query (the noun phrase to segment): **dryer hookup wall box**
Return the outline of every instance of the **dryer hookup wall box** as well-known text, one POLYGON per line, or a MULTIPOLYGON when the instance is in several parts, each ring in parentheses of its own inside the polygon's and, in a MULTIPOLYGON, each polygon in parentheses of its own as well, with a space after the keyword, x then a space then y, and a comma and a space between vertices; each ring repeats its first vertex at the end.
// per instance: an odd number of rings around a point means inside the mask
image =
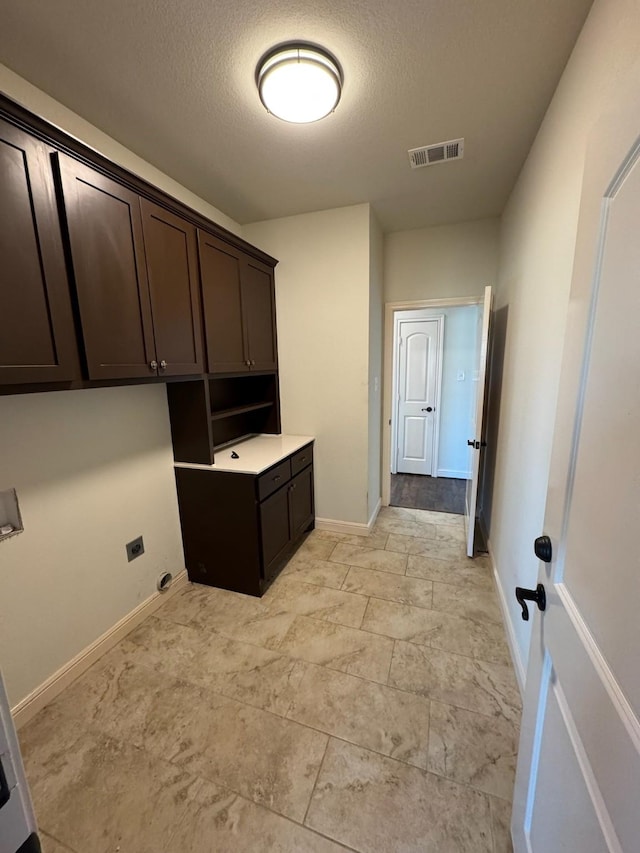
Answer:
POLYGON ((17 494, 15 489, 11 488, 0 492, 0 542, 4 539, 17 534, 23 532, 23 525, 18 502, 17 494))

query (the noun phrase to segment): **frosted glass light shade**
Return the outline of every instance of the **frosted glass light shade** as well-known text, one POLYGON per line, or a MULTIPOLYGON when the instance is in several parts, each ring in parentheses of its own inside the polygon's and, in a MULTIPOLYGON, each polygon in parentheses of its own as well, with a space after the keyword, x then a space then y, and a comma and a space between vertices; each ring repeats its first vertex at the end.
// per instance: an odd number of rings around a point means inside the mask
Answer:
POLYGON ((307 123, 319 120, 334 110, 340 98, 342 85, 341 74, 337 64, 329 55, 319 49, 305 46, 286 45, 267 55, 257 69, 257 83, 261 101, 269 112, 286 121, 296 123, 307 123))

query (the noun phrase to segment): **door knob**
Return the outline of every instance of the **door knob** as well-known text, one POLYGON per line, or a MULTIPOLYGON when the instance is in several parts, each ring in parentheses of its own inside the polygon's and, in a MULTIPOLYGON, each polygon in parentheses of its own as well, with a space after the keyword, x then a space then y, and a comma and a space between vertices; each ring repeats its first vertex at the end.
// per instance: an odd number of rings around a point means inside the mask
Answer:
POLYGON ((433 410, 434 409, 430 406, 429 406, 425 408, 420 409, 422 410, 420 411, 432 412, 433 410))
POLYGON ((540 611, 546 610, 546 594, 543 584, 538 584, 535 590, 518 587, 515 588, 516 599, 522 608, 522 618, 525 622, 529 620, 529 611, 526 602, 528 600, 536 603, 540 611))
POLYGON ((547 563, 550 563, 552 559, 552 543, 550 537, 543 535, 535 539, 534 546, 534 552, 539 559, 547 563))

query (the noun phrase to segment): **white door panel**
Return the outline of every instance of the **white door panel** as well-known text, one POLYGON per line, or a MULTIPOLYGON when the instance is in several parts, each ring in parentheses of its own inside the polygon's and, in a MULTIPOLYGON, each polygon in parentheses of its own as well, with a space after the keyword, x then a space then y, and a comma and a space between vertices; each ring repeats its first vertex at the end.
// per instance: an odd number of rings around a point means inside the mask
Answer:
POLYGON ((571 718, 565 719, 567 708, 559 688, 552 683, 547 697, 540 751, 540 772, 536 782, 541 794, 534 802, 542 804, 547 798, 553 797, 566 806, 550 814, 541 807, 535 808, 531 817, 531 838, 533 850, 563 850, 584 853, 602 853, 606 846, 594 806, 584 776, 576 748, 576 738, 571 736, 571 718), (571 796, 567 797, 567 791, 571 791, 571 796))
POLYGON ((429 320, 400 321, 398 325, 398 433, 397 468, 398 472, 428 475, 434 474, 434 437, 436 422, 436 402, 440 365, 440 341, 442 318, 429 320))
POLYGON ((429 391, 428 384, 428 366, 429 360, 432 356, 431 347, 433 333, 430 324, 425 330, 409 332, 402 323, 401 330, 406 348, 404 394, 404 403, 423 403, 427 401, 429 391))
POLYGON ((404 420, 404 451, 403 455, 404 459, 423 461, 425 457, 425 450, 427 434, 426 423, 426 419, 422 417, 407 416, 404 420))
POLYGON ((611 114, 594 128, 587 155, 545 519, 554 552, 551 565, 541 564, 539 581, 546 586, 548 603, 544 613, 535 612, 519 754, 512 828, 516 853, 559 853, 563 851, 633 853, 640 848, 640 562, 637 541, 640 519, 640 344, 640 105, 637 94, 640 78, 628 93, 620 92, 611 114))
POLYGON ((484 441, 484 413, 486 392, 488 347, 492 302, 492 287, 486 286, 484 296, 483 309, 478 319, 478 333, 477 380, 476 390, 475 411, 473 424, 474 435, 468 440, 474 444, 470 447, 472 476, 467 482, 465 501, 465 517, 467 548, 467 556, 474 557, 475 528, 481 455, 483 451, 484 441))

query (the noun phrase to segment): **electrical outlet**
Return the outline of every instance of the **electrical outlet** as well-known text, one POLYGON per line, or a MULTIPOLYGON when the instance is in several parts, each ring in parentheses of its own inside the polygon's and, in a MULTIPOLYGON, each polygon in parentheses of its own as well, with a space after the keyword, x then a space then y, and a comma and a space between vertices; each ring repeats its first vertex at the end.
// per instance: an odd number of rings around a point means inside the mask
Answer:
POLYGON ((130 562, 144 553, 144 548, 143 537, 139 535, 139 537, 126 544, 126 549, 128 562, 130 562))

